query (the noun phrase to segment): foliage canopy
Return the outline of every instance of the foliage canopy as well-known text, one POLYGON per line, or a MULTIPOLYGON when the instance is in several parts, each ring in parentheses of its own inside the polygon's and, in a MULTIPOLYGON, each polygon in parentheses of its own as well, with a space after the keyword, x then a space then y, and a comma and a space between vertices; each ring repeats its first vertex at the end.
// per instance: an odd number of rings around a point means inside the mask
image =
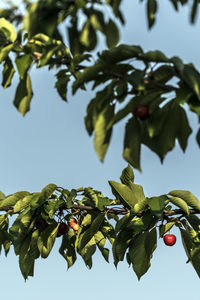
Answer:
MULTIPOLYGON (((0 192, 0 243, 7 254, 12 244, 19 259, 20 269, 25 279, 34 274, 34 262, 38 257, 47 258, 51 251, 59 231, 60 224, 64 222, 69 225, 67 233, 63 235, 59 252, 65 259, 69 268, 75 263, 77 254, 81 256, 88 268, 92 268, 92 256, 98 248, 107 262, 109 258, 107 242, 111 243, 115 266, 125 259, 133 268, 139 280, 150 268, 150 261, 157 244, 157 232, 160 238, 174 226, 179 227, 186 255, 200 277, 200 221, 197 215, 200 211, 200 202, 191 192, 183 190, 170 191, 163 195, 149 198, 144 194, 142 186, 134 183, 134 175, 131 167, 141 170, 140 154, 142 145, 146 145, 151 150, 163 161, 168 152, 174 149, 177 140, 183 152, 187 147, 188 139, 192 132, 187 115, 188 108, 200 118, 200 74, 193 64, 185 64, 178 56, 168 57, 159 50, 145 52, 139 45, 120 44, 119 26, 124 25, 125 21, 121 8, 122 0, 41 0, 35 1, 23 0, 19 7, 9 1, 5 8, 0 9, 0 62, 2 66, 2 85, 4 89, 9 88, 15 75, 19 78, 13 102, 18 111, 24 116, 30 109, 33 96, 31 80, 31 69, 48 67, 49 70, 56 70, 55 87, 62 100, 68 101, 67 89, 72 88, 73 95, 79 90, 86 90, 87 83, 92 83, 92 88, 96 93, 88 105, 85 118, 85 125, 89 136, 94 135, 94 147, 100 160, 103 161, 110 143, 114 125, 126 118, 123 146, 123 157, 129 164, 123 171, 120 178, 121 182, 108 181, 115 199, 109 198, 92 188, 81 188, 70 190, 49 183, 41 192, 31 193, 23 191, 6 196, 0 192), (95 55, 100 35, 105 38, 105 50, 95 55), (137 110, 139 106, 148 108, 148 114, 146 118, 139 117, 137 110), (72 216, 79 226, 78 232, 70 226, 72 216), (68 43, 66 44, 62 26, 66 26, 68 43), (112 17, 105 14, 106 5, 112 12, 112 17), (14 222, 9 226, 11 216, 14 222)), ((140 1, 146 5, 147 23, 150 30, 155 24, 159 1, 153 0, 140 1)), ((190 22, 195 23, 200 1, 194 0, 190 12, 190 22)), ((179 10, 181 6, 190 4, 188 0, 169 0, 174 10, 179 10)), ((196 135, 197 142, 200 146, 200 128, 196 135)))

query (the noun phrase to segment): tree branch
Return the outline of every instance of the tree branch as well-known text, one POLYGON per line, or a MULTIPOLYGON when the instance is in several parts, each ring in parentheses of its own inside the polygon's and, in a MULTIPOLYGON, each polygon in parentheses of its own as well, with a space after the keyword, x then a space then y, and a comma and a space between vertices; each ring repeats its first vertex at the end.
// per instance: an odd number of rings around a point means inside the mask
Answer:
MULTIPOLYGON (((126 215, 130 210, 124 207, 112 207, 110 208, 106 206, 102 212, 115 214, 116 215, 126 215)), ((85 205, 75 204, 70 209, 74 210, 87 211, 91 211, 100 212, 102 211, 95 207, 85 205)), ((176 215, 181 215, 185 216, 187 215, 183 210, 179 209, 173 209, 169 211, 168 210, 164 210, 163 213, 163 217, 168 217, 176 215)), ((0 209, 0 213, 1 212, 13 213, 13 209, 11 206, 10 208, 4 209, 0 209)), ((190 214, 200 214, 200 211, 199 211, 195 209, 189 209, 190 214)), ((137 212, 136 216, 141 217, 142 216, 144 212, 142 211, 138 213, 137 212)))
MULTIPOLYGON (((112 213, 118 215, 126 215, 129 211, 128 209, 124 208, 115 208, 117 207, 109 208, 105 207, 104 212, 108 213, 112 213)), ((179 209, 174 209, 169 211, 165 210, 163 212, 163 216, 166 217, 177 215, 187 215, 183 210, 179 209)), ((72 207, 72 209, 77 209, 83 211, 81 210, 94 211, 101 211, 97 208, 89 206, 85 206, 77 204, 72 207)), ((200 211, 193 209, 191 209, 189 210, 190 214, 200 214, 200 211)), ((138 217, 142 216, 143 212, 139 212, 137 215, 138 217)))

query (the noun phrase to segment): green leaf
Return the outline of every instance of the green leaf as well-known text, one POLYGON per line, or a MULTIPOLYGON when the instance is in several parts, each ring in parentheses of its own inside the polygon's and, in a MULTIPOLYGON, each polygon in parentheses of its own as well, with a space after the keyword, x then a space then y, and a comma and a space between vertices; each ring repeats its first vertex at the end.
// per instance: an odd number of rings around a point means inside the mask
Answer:
POLYGON ((9 222, 8 215, 6 214, 2 214, 4 215, 0 215, 0 252, 1 254, 1 249, 3 244, 5 255, 7 256, 8 253, 11 245, 10 236, 8 232, 7 232, 9 224, 9 222))
POLYGON ((5 61, 3 70, 2 75, 2 83, 1 83, 4 89, 10 86, 11 84, 12 79, 15 72, 15 68, 13 66, 12 62, 8 56, 5 61))
POLYGON ((103 34, 104 32, 105 24, 104 17, 103 13, 97 10, 95 10, 95 13, 91 15, 90 16, 90 20, 91 24, 95 30, 98 30, 102 32, 103 34))
MULTIPOLYGON (((129 213, 121 219, 117 224, 115 230, 116 233, 119 232, 113 244, 113 248, 112 248, 114 259, 114 263, 117 268, 117 266, 118 262, 123 260, 124 258, 125 253, 132 239, 139 234, 140 234, 144 231, 145 231, 151 227, 153 216, 149 214, 145 214, 141 217, 133 217, 133 213, 129 213)), ((153 227, 155 224, 154 222, 153 227)))
POLYGON ((149 201, 147 201, 150 208, 153 214, 159 218, 162 218, 163 216, 163 211, 165 207, 165 202, 168 198, 167 196, 163 195, 162 196, 156 197, 152 197, 147 200, 149 201))
POLYGON ((100 191, 94 190, 91 188, 89 187, 84 189, 84 195, 85 197, 80 201, 78 201, 78 204, 82 205, 91 206, 97 208, 102 211, 103 211, 105 206, 108 206, 113 205, 114 200, 107 198, 109 197, 104 197, 102 193, 100 191))
POLYGON ((194 244, 194 246, 195 248, 198 243, 198 247, 200 245, 200 241, 198 237, 198 232, 196 232, 193 228, 189 226, 188 221, 187 223, 184 219, 182 222, 182 223, 184 226, 186 230, 189 234, 194 244))
POLYGON ((15 31, 14 26, 4 18, 0 18, 0 31, 4 31, 3 32, 6 36, 7 40, 13 42, 16 40, 17 36, 16 32, 15 31))
POLYGON ((6 239, 3 244, 5 255, 6 257, 8 253, 12 244, 10 240, 8 239, 6 239))
POLYGON ((106 242, 106 238, 105 237, 101 231, 98 231, 94 236, 96 243, 97 246, 101 252, 104 258, 108 263, 109 261, 109 249, 105 248, 104 247, 106 242))
POLYGON ((120 37, 118 28, 114 22, 110 19, 105 29, 106 39, 107 46, 110 48, 114 46, 116 46, 119 41, 120 37))
POLYGON ((120 199, 122 203, 129 207, 133 208, 133 210, 136 214, 140 211, 143 210, 146 205, 146 198, 144 194, 142 186, 135 184, 131 183, 129 188, 127 185, 126 185, 118 183, 114 181, 109 181, 109 183, 112 189, 113 194, 118 198, 120 199))
POLYGON ((115 227, 115 231, 116 235, 119 231, 123 230, 123 228, 125 228, 132 219, 133 217, 134 216, 130 215, 130 213, 128 213, 124 216, 116 223, 115 227))
POLYGON ((39 250, 42 258, 47 258, 50 253, 52 249, 56 238, 59 225, 60 224, 55 223, 50 225, 43 231, 42 231, 38 239, 38 244, 37 242, 38 248, 39 250))
POLYGON ((81 226, 86 227, 89 225, 91 225, 92 221, 92 219, 93 215, 89 213, 87 213, 85 217, 84 216, 82 223, 81 221, 81 226))
POLYGON ((155 21, 155 17, 157 10, 157 1, 155 0, 148 0, 147 3, 147 9, 148 25, 149 29, 154 25, 155 21))
POLYGON ((16 58, 15 62, 17 66, 18 72, 20 76, 21 81, 22 80, 30 67, 33 61, 32 56, 31 54, 24 54, 26 55, 22 55, 16 58))
POLYGON ((128 230, 125 228, 121 231, 120 231, 115 240, 112 246, 112 249, 114 261, 115 267, 117 267, 119 261, 123 261, 124 260, 124 256, 128 247, 132 237, 133 237, 133 233, 132 230, 128 230))
POLYGON ((179 107, 180 106, 176 103, 172 101, 169 102, 158 111, 158 113, 152 114, 152 119, 150 119, 147 126, 145 123, 143 129, 142 142, 153 151, 158 154, 162 163, 166 154, 174 148, 176 138, 180 131, 179 107), (147 130, 151 132, 146 132, 145 126, 149 129, 147 130), (151 131, 148 127, 151 126, 151 131))
POLYGON ((30 207, 29 207, 24 210, 24 211, 20 213, 16 219, 13 224, 10 228, 10 235, 12 242, 14 246, 15 254, 18 256, 21 250, 21 246, 29 233, 31 232, 34 226, 34 220, 33 215, 34 213, 35 212, 30 210, 30 207))
POLYGON ((30 38, 36 34, 39 33, 44 33, 50 36, 52 36, 54 33, 58 24, 57 25, 58 19, 58 14, 57 10, 54 5, 48 4, 48 10, 47 8, 47 4, 45 3, 34 2, 29 5, 26 14, 24 18, 24 27, 25 29, 28 33, 28 38, 30 38))
POLYGON ((115 233, 113 226, 105 219, 104 220, 104 221, 101 227, 101 230, 104 235, 109 241, 111 244, 112 245, 114 241, 116 236, 115 233))
POLYGON ((193 3, 191 11, 190 20, 191 23, 194 24, 196 20, 198 14, 198 10, 199 6, 198 7, 199 3, 199 0, 193 0, 193 3))
POLYGON ((61 46, 56 44, 56 45, 53 44, 51 45, 46 46, 44 51, 41 57, 37 66, 37 67, 41 67, 47 64, 51 58, 59 48, 61 46))
POLYGON ((33 201, 34 201, 39 198, 40 193, 34 193, 30 195, 28 195, 26 196, 16 202, 16 205, 15 203, 13 210, 14 208, 14 213, 18 212, 29 206, 30 202, 33 201))
POLYGON ((181 233, 182 241, 185 251, 188 257, 188 262, 189 260, 192 264, 199 277, 200 277, 200 247, 195 245, 192 240, 192 238, 189 232, 188 231, 181 228, 179 228, 181 233))
POLYGON ((74 230, 69 230, 68 235, 63 235, 62 242, 61 246, 60 247, 59 252, 64 258, 67 262, 68 266, 68 269, 74 264, 77 258, 76 256, 75 247, 74 243, 75 243, 76 234, 72 231, 74 230))
POLYGON ((131 181, 133 184, 134 180, 134 173, 132 169, 128 163, 128 166, 125 168, 124 168, 120 177, 121 183, 127 185, 128 187, 131 181))
MULTIPOLYGON (((96 122, 99 116, 104 111, 104 115, 108 110, 108 113, 111 109, 110 103, 114 98, 114 93, 113 89, 114 85, 114 82, 112 82, 106 86, 103 90, 97 92, 95 96, 90 102, 88 105, 87 110, 87 114, 85 118, 85 125, 89 135, 92 135, 93 132, 95 127, 96 122)), ((111 129, 112 125, 110 127, 110 121, 107 125, 107 129, 108 131, 111 129)))
POLYGON ((109 185, 111 186, 113 194, 119 199, 122 203, 125 202, 125 205, 134 209, 135 204, 137 204, 138 200, 138 199, 134 193, 127 185, 121 184, 117 182, 113 181, 109 181, 109 185))
POLYGON ((90 240, 85 246, 84 248, 79 251, 79 253, 82 257, 87 267, 90 269, 92 268, 92 255, 95 253, 96 249, 96 241, 94 235, 90 240))
POLYGON ((104 219, 105 215, 104 213, 101 213, 97 215, 92 222, 89 228, 83 233, 78 245, 78 248, 80 252, 92 238, 99 230, 101 226, 104 219))
POLYGON ((176 222, 173 221, 169 222, 164 225, 160 225, 159 229, 160 237, 164 237, 163 236, 166 232, 170 231, 170 229, 176 224, 174 223, 176 222))
POLYGON ((141 171, 140 164, 141 141, 141 130, 139 122, 136 118, 132 118, 130 119, 129 119, 126 125, 124 141, 124 146, 123 155, 124 159, 128 162, 135 168, 141 171))
POLYGON ((5 194, 1 191, 0 192, 0 201, 6 198, 5 194))
POLYGON ((112 65, 121 61, 126 60, 133 58, 137 58, 143 52, 140 46, 134 46, 123 44, 120 45, 112 48, 113 49, 103 51, 102 54, 99 55, 100 59, 104 64, 112 65))
POLYGON ((111 128, 108 130, 107 128, 110 120, 114 115, 114 105, 108 105, 110 106, 106 106, 103 111, 99 114, 95 122, 95 126, 94 129, 95 133, 94 140, 94 146, 97 153, 101 161, 103 161, 108 148, 112 132, 112 128, 111 128))
POLYGON ((148 122, 147 127, 149 137, 153 139, 153 138, 158 137, 160 136, 158 135, 162 135, 163 128, 165 124, 165 120, 167 117, 168 109, 169 108, 164 106, 163 108, 157 108, 156 110, 151 116, 148 122))
POLYGON ((66 71, 68 70, 64 69, 66 70, 61 70, 56 74, 57 80, 55 84, 55 88, 56 88, 59 94, 64 101, 67 101, 66 95, 67 93, 67 86, 70 80, 70 75, 66 75, 66 71))
POLYGON ((77 194, 76 190, 72 189, 69 193, 69 191, 65 189, 65 190, 62 191, 62 193, 66 199, 67 203, 66 202, 67 208, 71 208, 74 204, 75 196, 76 198, 77 194))
POLYGON ((72 90, 74 95, 78 88, 80 88, 83 84, 92 80, 94 80, 95 76, 100 72, 104 70, 105 66, 105 64, 103 63, 96 63, 94 66, 86 68, 83 72, 79 74, 77 80, 73 83, 72 90))
POLYGON ((78 18, 76 17, 74 17, 71 22, 71 26, 68 26, 68 34, 69 40, 70 50, 73 56, 74 55, 79 54, 84 52, 85 50, 84 44, 80 43, 80 33, 78 29, 78 18), (76 39, 74 38, 76 35, 76 39))
MULTIPOLYGON (((181 209, 188 215, 189 215, 190 211, 189 213, 189 209, 187 203, 182 199, 178 197, 173 196, 171 197, 170 198, 170 202, 177 206, 181 209)), ((170 196, 170 193, 169 194, 170 196)))
POLYGON ((127 75, 126 80, 127 78, 127 80, 134 88, 135 89, 139 91, 143 91, 145 88, 144 80, 145 74, 144 70, 134 70, 134 71, 127 75))
POLYGON ((176 94, 175 101, 180 104, 184 104, 186 101, 190 107, 191 103, 190 100, 193 95, 193 93, 189 87, 184 83, 182 81, 180 82, 179 83, 179 87, 176 92, 176 94))
POLYGON ((178 0, 170 0, 170 1, 175 9, 177 12, 178 10, 178 0))
POLYGON ((187 103, 189 107, 190 111, 194 112, 197 116, 198 117, 200 118, 200 102, 198 98, 194 95, 191 95, 191 96, 187 102, 187 103))
POLYGON ((150 232, 146 231, 138 236, 138 237, 134 238, 129 249, 129 253, 130 259, 133 265, 133 268, 138 278, 138 280, 146 273, 150 266, 150 259, 152 258, 153 252, 156 249, 157 245, 157 237, 156 228, 155 228, 150 231, 150 232))
POLYGON ((4 215, 0 215, 0 254, 1 252, 2 245, 3 245, 6 257, 10 247, 11 243, 9 233, 7 232, 9 224, 9 220, 7 214, 2 214, 4 215))
POLYGON ((83 201, 79 201, 79 204, 84 205, 88 205, 94 207, 98 207, 99 203, 99 201, 98 192, 93 190, 91 187, 89 187, 84 189, 84 195, 85 197, 81 200, 83 201))
POLYGON ((9 53, 12 49, 14 46, 14 44, 10 44, 4 47, 1 47, 0 50, 0 62, 1 64, 3 60, 7 57, 9 53))
POLYGON ((116 97, 118 101, 119 102, 123 102, 124 100, 127 96, 128 90, 128 83, 123 81, 122 81, 118 83, 116 89, 116 93, 117 93, 116 97))
POLYGON ((86 47, 87 51, 91 51, 96 47, 97 43, 97 37, 96 32, 91 24, 90 20, 87 20, 84 26, 83 27, 80 37, 80 42, 86 47))
POLYGON ((161 51, 157 50, 153 51, 150 51, 145 53, 141 55, 141 59, 148 62, 169 62, 169 60, 161 51))
POLYGON ((184 65, 183 79, 185 83, 189 86, 196 95, 200 101, 200 75, 195 68, 191 65, 184 65))
POLYGON ((21 272, 25 279, 26 280, 28 276, 33 276, 34 274, 34 262, 40 255, 40 253, 38 249, 37 244, 39 236, 39 230, 37 230, 33 232, 32 235, 27 236, 23 243, 23 244, 21 247, 19 255, 19 264, 21 272))
POLYGON ((8 220, 9 222, 7 214, 2 214, 4 215, 0 215, 0 231, 3 231, 8 229, 8 220))
POLYGON ((97 208, 101 211, 103 211, 105 208, 105 206, 109 206, 114 204, 115 202, 115 201, 107 197, 104 197, 102 193, 98 191, 94 190, 91 188, 86 188, 85 187, 84 192, 85 197, 80 201, 78 201, 79 204, 84 206, 84 205, 88 206, 87 205, 97 208))
POLYGON ((187 256, 190 262, 191 258, 191 252, 193 247, 193 243, 191 238, 188 232, 185 230, 181 228, 179 228, 181 233, 182 242, 187 256))
POLYGON ((190 214, 190 216, 186 216, 186 218, 190 224, 196 231, 200 231, 200 221, 199 217, 193 214, 190 214))
POLYGON ((34 42, 38 42, 38 41, 40 42, 39 45, 50 45, 52 42, 52 38, 47 35, 43 33, 38 33, 36 34, 32 37, 31 42, 33 41, 34 42))
POLYGON ((186 147, 187 147, 187 143, 189 135, 192 133, 192 130, 189 124, 186 114, 184 110, 180 105, 179 107, 179 112, 178 110, 179 116, 178 115, 179 121, 179 125, 178 136, 177 134, 179 144, 183 151, 185 151, 186 147))
POLYGON ((168 61, 171 62, 175 65, 174 66, 176 71, 181 78, 183 77, 184 67, 183 61, 178 57, 175 56, 173 57, 168 61))
POLYGON ((173 67, 166 65, 162 65, 162 66, 158 68, 151 74, 154 80, 159 81, 157 82, 165 83, 169 81, 174 75, 175 77, 175 71, 173 67))
POLYGON ((13 102, 15 106, 18 110, 23 116, 30 110, 30 103, 33 96, 31 82, 29 74, 26 74, 26 75, 20 82, 17 87, 15 95, 14 102, 13 102))
POLYGON ((135 235, 139 234, 144 231, 150 230, 151 229, 156 225, 158 221, 157 217, 156 217, 152 214, 150 210, 147 210, 143 212, 142 217, 135 217, 129 222, 131 223, 127 225, 127 229, 133 231, 135 235))
POLYGON ((9 196, 8 196, 2 200, 0 200, 0 209, 8 209, 15 205, 19 200, 24 198, 25 196, 29 195, 29 192, 23 191, 19 192, 13 194, 9 196))
MULTIPOLYGON (((146 197, 140 197, 142 198, 137 198, 139 199, 138 203, 134 206, 134 210, 135 214, 136 214, 143 211, 145 208, 147 204, 147 202, 146 197)), ((140 191, 144 192, 143 191, 142 186, 141 188, 138 184, 138 187, 140 187, 140 191)))
POLYGON ((195 209, 200 210, 200 202, 197 197, 193 195, 190 191, 180 190, 172 190, 174 191, 170 191, 168 194, 172 196, 181 198, 184 201, 191 207, 195 209))
POLYGON ((25 280, 26 280, 28 276, 33 276, 34 260, 30 259, 28 254, 28 250, 30 246, 31 239, 31 235, 30 235, 26 237, 22 245, 21 246, 19 256, 19 266, 22 274, 25 280))
POLYGON ((47 186, 43 188, 38 199, 37 197, 33 199, 32 199, 31 203, 31 207, 34 208, 36 208, 44 204, 52 195, 56 189, 57 187, 57 185, 53 184, 48 184, 47 186))
POLYGON ((191 254, 192 258, 191 259, 192 264, 199 277, 200 277, 200 247, 196 247, 195 250, 194 248, 191 254))
POLYGON ((133 103, 132 99, 125 107, 120 110, 115 114, 113 119, 110 122, 109 127, 113 126, 115 124, 125 118, 128 114, 133 112, 134 101, 133 103))

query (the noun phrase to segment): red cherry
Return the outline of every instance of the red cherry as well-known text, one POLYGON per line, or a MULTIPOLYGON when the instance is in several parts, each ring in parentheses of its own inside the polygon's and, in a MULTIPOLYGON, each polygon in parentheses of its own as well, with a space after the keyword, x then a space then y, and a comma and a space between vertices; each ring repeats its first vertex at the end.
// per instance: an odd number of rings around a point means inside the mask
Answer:
POLYGON ((176 236, 172 234, 167 234, 163 237, 164 243, 168 246, 173 246, 176 242, 176 236))
POLYGON ((75 223, 71 224, 71 226, 74 231, 78 231, 79 227, 79 224, 75 223))
POLYGON ((139 105, 133 113, 135 117, 140 119, 143 120, 147 120, 149 117, 150 116, 149 111, 149 107, 146 105, 139 105))
POLYGON ((58 237, 62 235, 65 235, 68 231, 68 225, 66 223, 62 222, 59 224, 57 235, 58 237))
POLYGON ((72 217, 72 219, 71 217, 69 221, 68 222, 69 226, 71 227, 75 224, 77 224, 77 220, 76 219, 72 217))
POLYGON ((75 231, 78 231, 79 227, 79 224, 78 224, 76 219, 75 218, 71 218, 69 222, 69 226, 75 231))

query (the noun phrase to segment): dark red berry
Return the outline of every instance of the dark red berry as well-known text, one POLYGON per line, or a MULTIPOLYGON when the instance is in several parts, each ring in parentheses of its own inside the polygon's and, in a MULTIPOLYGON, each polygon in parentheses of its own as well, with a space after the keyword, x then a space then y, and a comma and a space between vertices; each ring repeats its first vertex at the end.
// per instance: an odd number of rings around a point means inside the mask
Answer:
POLYGON ((65 235, 68 231, 68 225, 66 223, 62 222, 59 224, 57 235, 58 236, 65 235))
POLYGON ((147 120, 149 117, 150 116, 149 111, 149 107, 146 105, 139 105, 136 109, 133 114, 134 114, 135 117, 140 119, 141 120, 147 120))
POLYGON ((41 218, 42 219, 37 219, 35 222, 35 227, 41 231, 42 231, 47 228, 48 224, 45 220, 41 218))

